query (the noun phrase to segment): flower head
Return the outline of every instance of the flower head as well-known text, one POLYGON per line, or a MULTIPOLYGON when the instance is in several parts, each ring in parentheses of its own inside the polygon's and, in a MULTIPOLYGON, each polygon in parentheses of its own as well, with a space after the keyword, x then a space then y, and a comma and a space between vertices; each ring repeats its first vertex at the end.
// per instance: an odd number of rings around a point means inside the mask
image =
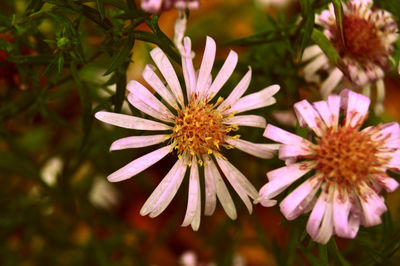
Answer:
POLYGON ((147 12, 152 13, 159 13, 162 11, 168 10, 172 8, 175 8, 180 10, 189 9, 198 9, 200 5, 199 0, 142 0, 141 7, 141 8, 147 12))
MULTIPOLYGON (((376 8, 372 9, 373 4, 372 0, 349 0, 347 4, 343 3, 343 29, 344 43, 340 31, 337 26, 334 9, 332 4, 329 5, 329 9, 316 16, 316 23, 320 25, 324 28, 324 33, 331 42, 341 57, 348 74, 347 78, 355 89, 362 87, 368 95, 371 86, 376 82, 378 93, 378 101, 380 105, 384 97, 384 87, 383 80, 385 71, 389 65, 389 60, 393 51, 394 44, 398 38, 398 28, 396 23, 392 16, 389 12, 376 8)), ((328 78, 321 84, 321 94, 325 98, 335 89, 342 80, 344 76, 341 70, 330 64, 328 64, 329 60, 322 52, 318 46, 314 45, 307 48, 304 52, 303 61, 313 60, 304 68, 305 78, 309 81, 318 81, 320 77, 316 74, 319 69, 326 69, 329 73, 328 78)))
POLYGON ((238 59, 237 53, 231 51, 216 77, 212 79, 211 72, 215 58, 216 46, 214 40, 208 36, 200 69, 196 75, 192 61, 191 41, 187 36, 184 40, 184 50, 182 54, 183 75, 186 87, 186 96, 184 96, 180 83, 172 65, 160 48, 153 49, 150 54, 166 82, 167 87, 155 72, 155 67, 147 64, 142 77, 167 104, 162 103, 146 88, 137 81, 130 81, 126 87, 129 91, 128 100, 135 107, 159 121, 154 121, 132 116, 106 112, 99 112, 95 115, 98 120, 118 126, 137 130, 160 131, 165 133, 155 135, 127 137, 116 141, 111 145, 111 150, 145 147, 165 142, 166 145, 133 161, 124 167, 108 176, 109 181, 113 182, 125 180, 139 173, 171 153, 176 154, 179 159, 154 191, 141 210, 142 215, 157 216, 166 208, 176 193, 184 177, 186 171, 190 166, 189 196, 187 210, 183 225, 191 225, 194 230, 198 229, 200 221, 200 196, 199 167, 203 167, 206 187, 205 214, 210 216, 215 210, 217 196, 230 219, 236 219, 236 209, 220 174, 220 169, 243 201, 250 212, 252 211, 252 204, 249 198, 255 199, 259 196, 256 190, 243 174, 230 163, 223 155, 225 149, 237 148, 260 158, 270 158, 277 145, 251 143, 241 139, 237 132, 240 126, 264 128, 267 124, 263 117, 256 115, 235 115, 243 112, 271 105, 276 101, 272 96, 279 90, 279 86, 274 85, 257 92, 242 97, 249 85, 251 77, 250 69, 225 100, 220 96, 216 101, 214 98, 233 72, 238 59))
POLYGON ((398 123, 387 123, 360 129, 368 114, 369 98, 346 89, 339 96, 333 95, 329 96, 327 101, 316 102, 312 105, 305 99, 294 106, 300 125, 309 127, 315 134, 314 141, 307 140, 271 125, 267 126, 264 136, 282 144, 279 149, 279 158, 286 161, 287 166, 266 173, 269 181, 260 191, 260 202, 265 206, 271 206, 276 204, 276 200, 271 199, 282 192, 297 180, 309 172, 311 177, 307 178, 303 183, 286 197, 280 204, 281 211, 288 220, 296 219, 300 214, 312 211, 307 224, 307 231, 316 242, 326 243, 333 234, 347 238, 354 238, 358 231, 359 225, 372 226, 381 223, 380 215, 386 211, 384 200, 379 194, 382 188, 391 193, 398 187, 398 182, 387 175, 386 170, 391 169, 400 170, 400 129, 398 123), (344 110, 344 119, 339 119, 341 106, 344 110))

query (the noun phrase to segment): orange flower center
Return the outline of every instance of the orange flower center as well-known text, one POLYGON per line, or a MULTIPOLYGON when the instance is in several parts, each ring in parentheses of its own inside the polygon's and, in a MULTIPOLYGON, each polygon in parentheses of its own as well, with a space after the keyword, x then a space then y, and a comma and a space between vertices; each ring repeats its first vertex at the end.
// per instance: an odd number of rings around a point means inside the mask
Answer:
POLYGON ((349 56, 361 62, 372 61, 377 61, 381 57, 385 55, 385 50, 378 35, 378 30, 374 22, 361 18, 354 14, 351 14, 343 17, 343 26, 345 41, 345 47, 343 44, 340 33, 336 25, 332 26, 331 31, 333 34, 333 43, 335 47, 342 56, 349 56))
POLYGON ((356 128, 344 127, 338 127, 340 128, 327 130, 324 135, 319 138, 317 146, 314 150, 315 154, 315 160, 317 164, 316 170, 323 175, 327 182, 334 182, 342 187, 349 188, 354 188, 363 181, 368 181, 372 174, 381 173, 379 168, 383 163, 379 161, 376 155, 379 144, 371 139, 370 135, 360 131, 356 128))
POLYGON ((194 100, 178 112, 175 121, 175 126, 173 129, 172 138, 176 144, 175 149, 177 149, 179 155, 185 152, 192 156, 196 156, 201 161, 201 155, 205 154, 218 153, 220 150, 220 145, 224 145, 226 134, 232 130, 236 130, 235 126, 230 126, 223 124, 223 115, 214 107, 222 101, 219 101, 215 104, 208 104, 203 101, 194 100))

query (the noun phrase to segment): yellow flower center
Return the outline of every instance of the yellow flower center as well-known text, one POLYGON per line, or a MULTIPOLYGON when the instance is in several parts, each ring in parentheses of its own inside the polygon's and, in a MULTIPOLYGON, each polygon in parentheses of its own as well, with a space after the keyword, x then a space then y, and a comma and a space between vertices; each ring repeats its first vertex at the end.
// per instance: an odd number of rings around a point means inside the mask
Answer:
POLYGON ((220 145, 228 147, 229 145, 224 144, 227 133, 233 130, 236 131, 238 128, 234 125, 231 126, 223 124, 223 120, 224 116, 215 108, 222 100, 221 97, 216 104, 208 104, 204 101, 196 100, 191 101, 189 104, 179 111, 175 119, 175 125, 171 137, 176 145, 175 148, 180 156, 185 153, 191 156, 196 156, 201 162, 201 155, 214 153, 219 154, 220 149, 220 145))
POLYGON ((332 26, 331 31, 333 34, 333 43, 335 47, 342 56, 349 56, 363 63, 367 61, 375 61, 385 55, 385 50, 378 35, 378 29, 373 21, 361 18, 354 14, 351 14, 343 17, 343 26, 345 41, 345 46, 344 46, 338 29, 336 25, 332 26))
POLYGON ((326 181, 335 183, 344 188, 355 188, 363 181, 368 181, 373 174, 382 173, 379 169, 383 162, 378 159, 376 155, 378 148, 380 144, 372 140, 369 134, 364 132, 360 132, 357 128, 344 127, 340 127, 336 129, 331 128, 325 132, 325 134, 318 139, 318 144, 316 145, 314 158, 317 163, 316 169, 318 173, 322 173, 326 181))

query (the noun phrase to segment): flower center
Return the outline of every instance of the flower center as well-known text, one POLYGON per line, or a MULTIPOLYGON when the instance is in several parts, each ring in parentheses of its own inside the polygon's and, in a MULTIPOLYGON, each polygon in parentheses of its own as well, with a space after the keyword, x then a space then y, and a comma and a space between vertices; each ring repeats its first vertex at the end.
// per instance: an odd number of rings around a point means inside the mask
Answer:
POLYGON ((346 47, 343 45, 339 31, 336 25, 332 26, 331 31, 333 34, 333 44, 338 51, 342 56, 346 55, 362 62, 371 61, 377 61, 381 57, 385 55, 385 50, 378 35, 378 29, 373 21, 362 18, 354 14, 351 14, 343 17, 343 27, 346 47))
POLYGON ((179 156, 184 153, 192 156, 196 156, 201 161, 201 155, 205 154, 218 153, 220 149, 220 145, 224 145, 226 134, 232 130, 236 130, 235 126, 230 126, 223 124, 223 116, 215 107, 220 101, 215 104, 208 104, 203 101, 196 100, 192 101, 180 111, 176 117, 172 135, 173 140, 176 144, 175 149, 177 149, 179 156))
POLYGON ((356 128, 344 127, 340 127, 337 129, 328 129, 323 136, 319 138, 318 143, 315 149, 315 160, 317 164, 316 170, 324 175, 326 180, 337 184, 342 187, 349 188, 357 187, 362 181, 368 181, 372 174, 380 173, 379 168, 381 165, 376 155, 379 143, 373 141, 367 133, 361 132, 356 128))

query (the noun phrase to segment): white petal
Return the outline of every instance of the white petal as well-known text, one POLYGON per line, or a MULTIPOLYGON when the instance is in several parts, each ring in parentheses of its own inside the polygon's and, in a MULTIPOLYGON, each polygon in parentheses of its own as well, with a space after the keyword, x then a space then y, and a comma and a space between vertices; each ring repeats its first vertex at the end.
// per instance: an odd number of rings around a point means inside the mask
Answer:
POLYGON ((214 174, 209 162, 212 159, 208 156, 203 156, 203 159, 205 163, 204 165, 205 187, 205 207, 204 214, 208 216, 212 215, 214 213, 216 206, 216 190, 214 174))
POLYGON ((223 111, 230 108, 230 106, 240 99, 247 89, 250 83, 252 73, 251 68, 250 66, 248 71, 243 77, 227 98, 218 106, 217 110, 222 111, 223 111))
POLYGON ((275 152, 279 147, 279 145, 271 144, 262 144, 254 143, 247 141, 239 139, 235 139, 227 137, 225 141, 234 147, 254 156, 265 159, 272 158, 275 152))
POLYGON ((239 113, 271 105, 272 104, 276 101, 272 96, 273 95, 279 91, 280 87, 279 85, 272 85, 258 92, 247 95, 241 98, 231 106, 227 113, 229 113, 234 112, 239 113))
POLYGON ((168 114, 159 111, 150 106, 145 102, 135 95, 131 93, 128 95, 128 99, 129 103, 139 110, 157 119, 161 120, 165 122, 171 122, 173 117, 172 113, 168 114))
POLYGON ((237 214, 235 206, 227 188, 214 162, 209 155, 204 156, 206 157, 205 163, 206 165, 207 163, 211 170, 212 176, 214 177, 217 196, 224 210, 231 219, 234 220, 237 218, 237 214))
POLYGON ((356 127, 361 125, 368 116, 368 110, 370 103, 370 99, 365 96, 346 89, 341 92, 340 95, 342 99, 342 105, 346 112, 345 121, 346 126, 356 127))
POLYGON ((142 74, 144 80, 173 108, 178 109, 178 106, 175 98, 171 93, 165 86, 158 76, 154 71, 154 66, 147 64, 142 74))
POLYGON ((318 45, 311 45, 313 46, 306 47, 304 50, 302 58, 302 62, 308 61, 314 57, 323 53, 321 49, 320 49, 318 45))
POLYGON ((168 136, 169 135, 161 134, 160 135, 138 136, 133 136, 120 139, 113 142, 110 148, 110 151, 126 149, 131 148, 136 148, 145 147, 157 144, 162 142, 166 140, 168 136))
POLYGON ((321 54, 321 55, 317 57, 314 59, 304 67, 304 72, 306 81, 312 82, 311 81, 315 80, 315 73, 320 69, 326 64, 329 63, 328 59, 325 54, 321 54))
POLYGON ((168 130, 172 128, 165 124, 137 117, 129 115, 100 111, 95 114, 95 117, 99 120, 106 123, 121 127, 130 129, 143 130, 168 130))
POLYGON ((306 125, 315 132, 318 136, 322 136, 325 125, 322 121, 321 118, 318 113, 310 103, 306 100, 302 100, 302 101, 296 103, 294 106, 295 111, 300 123, 303 127, 306 125))
POLYGON ((164 53, 160 48, 156 47, 150 53, 151 56, 160 71, 167 82, 173 93, 177 99, 180 105, 183 106, 184 104, 184 100, 182 90, 178 79, 174 69, 171 63, 167 57, 164 53))
POLYGON ((322 84, 320 88, 320 91, 323 99, 326 99, 338 85, 344 76, 341 70, 337 68, 334 68, 327 78, 322 84))
POLYGON ((252 213, 252 204, 248 197, 249 196, 255 199, 258 197, 258 192, 254 187, 241 172, 234 167, 229 162, 222 158, 216 157, 217 162, 222 171, 232 186, 245 204, 249 212, 252 213))
POLYGON ((231 50, 224 64, 221 68, 215 79, 208 90, 207 95, 210 95, 209 99, 211 100, 219 91, 229 78, 233 72, 236 66, 238 60, 238 56, 237 53, 231 50))
MULTIPOLYGON (((192 223, 195 217, 195 216, 199 216, 201 208, 200 195, 200 190, 199 177, 198 166, 197 161, 195 157, 193 157, 192 162, 190 173, 189 184, 188 201, 187 208, 184 220, 182 224, 182 226, 186 226, 192 223)), ((193 230, 197 231, 199 224, 200 220, 196 218, 196 222, 193 226, 193 230)))
POLYGON ((196 76, 193 64, 192 58, 191 41, 189 37, 185 37, 184 40, 184 45, 185 53, 183 57, 182 55, 182 67, 186 86, 187 98, 189 101, 193 95, 191 94, 195 92, 196 80, 196 76))
POLYGON ((110 182, 118 182, 130 178, 143 171, 163 158, 172 150, 171 144, 167 146, 163 147, 156 150, 136 159, 120 169, 111 174, 107 177, 110 182))
POLYGON ((196 93, 201 97, 203 97, 206 92, 208 88, 207 83, 211 74, 211 72, 214 62, 216 51, 216 43, 211 37, 207 36, 206 44, 200 69, 196 86, 196 93))
POLYGON ((233 125, 231 124, 236 124, 240 126, 247 126, 252 127, 265 128, 266 126, 266 120, 264 117, 256 115, 238 115, 240 116, 236 116, 229 118, 224 119, 223 123, 233 125))
POLYGON ((317 176, 313 176, 315 177, 310 178, 304 182, 287 196, 280 204, 280 209, 282 213, 288 220, 292 220, 296 218, 305 211, 305 207, 307 207, 310 202, 314 199, 315 195, 319 188, 322 180, 322 178, 317 176))

